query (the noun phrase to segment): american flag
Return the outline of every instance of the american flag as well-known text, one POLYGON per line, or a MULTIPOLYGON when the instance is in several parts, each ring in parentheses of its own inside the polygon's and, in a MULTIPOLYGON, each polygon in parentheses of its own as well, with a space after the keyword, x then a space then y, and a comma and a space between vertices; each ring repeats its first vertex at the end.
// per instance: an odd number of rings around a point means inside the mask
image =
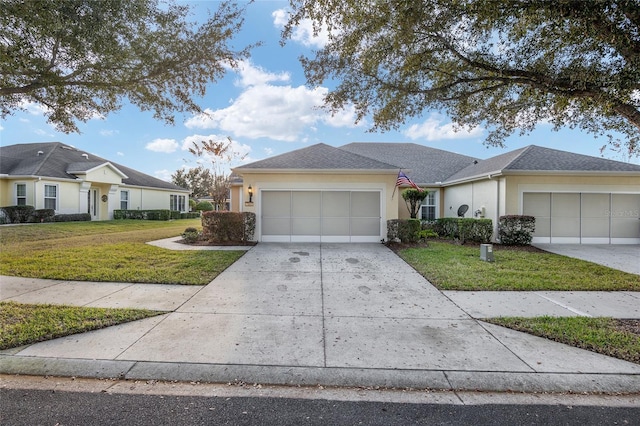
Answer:
POLYGON ((417 185, 405 174, 401 171, 399 171, 397 179, 396 186, 408 185, 412 187, 421 192, 424 190, 417 185))

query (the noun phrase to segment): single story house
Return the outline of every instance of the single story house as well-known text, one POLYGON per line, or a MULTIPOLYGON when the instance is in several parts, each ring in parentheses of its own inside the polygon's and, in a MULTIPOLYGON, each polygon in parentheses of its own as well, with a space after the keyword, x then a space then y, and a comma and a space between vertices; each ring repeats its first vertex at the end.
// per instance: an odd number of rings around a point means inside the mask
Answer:
POLYGON ((640 165, 615 161, 532 145, 484 160, 411 143, 352 143, 340 147, 318 144, 234 168, 233 172, 241 178, 233 182, 231 193, 231 210, 236 211, 250 211, 257 215, 256 237, 257 241, 303 242, 378 242, 386 238, 386 223, 388 219, 408 218, 409 214, 396 183, 399 171, 406 173, 415 183, 429 191, 421 210, 421 218, 429 220, 445 217, 457 217, 462 206, 467 206, 466 217, 489 218, 494 222, 494 240, 497 233, 498 218, 503 215, 529 215, 537 217, 534 242, 561 243, 640 244, 640 165))
POLYGON ((0 206, 23 205, 30 205, 38 209, 49 208, 55 210, 56 214, 87 213, 91 214, 92 220, 104 220, 113 219, 113 210, 146 210, 167 209, 185 212, 189 209, 188 200, 190 191, 173 184, 58 142, 19 144, 0 147, 0 206))

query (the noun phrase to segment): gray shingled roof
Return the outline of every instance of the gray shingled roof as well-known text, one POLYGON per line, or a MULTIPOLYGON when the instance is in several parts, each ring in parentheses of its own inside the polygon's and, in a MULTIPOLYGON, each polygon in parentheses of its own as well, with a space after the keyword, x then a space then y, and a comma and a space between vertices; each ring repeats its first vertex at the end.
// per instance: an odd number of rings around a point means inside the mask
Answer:
POLYGON ((450 176, 473 162, 475 158, 413 143, 351 143, 339 148, 341 149, 373 159, 382 160, 394 164, 397 168, 405 170, 408 176, 419 185, 426 185, 444 182, 450 176))
POLYGON ((305 170, 393 170, 397 168, 396 166, 321 143, 293 151, 234 168, 240 172, 244 170, 305 170))
POLYGON ((448 182, 472 178, 476 176, 482 176, 492 173, 515 171, 548 172, 601 172, 605 173, 626 172, 640 172, 640 165, 622 162, 548 148, 532 145, 480 161, 465 168, 447 179, 448 182))
POLYGON ((108 162, 128 177, 122 181, 126 185, 185 191, 185 189, 157 178, 145 174, 130 168, 79 150, 70 146, 57 142, 50 142, 46 143, 37 143, 19 144, 0 147, 0 174, 19 176, 34 176, 69 179, 73 179, 77 177, 67 173, 68 170, 77 171, 87 170, 108 162), (88 154, 88 159, 83 158, 82 154, 88 154))

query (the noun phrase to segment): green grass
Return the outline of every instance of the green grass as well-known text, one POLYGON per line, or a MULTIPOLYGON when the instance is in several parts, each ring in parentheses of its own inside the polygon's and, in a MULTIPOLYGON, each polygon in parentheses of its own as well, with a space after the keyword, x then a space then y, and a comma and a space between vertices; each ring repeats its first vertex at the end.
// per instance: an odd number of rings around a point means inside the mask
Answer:
POLYGON ((494 318, 486 320, 488 322, 549 339, 609 356, 640 364, 640 335, 628 331, 622 328, 617 320, 609 318, 562 317, 562 318, 544 316, 535 318, 508 317, 494 318))
POLYGON ((466 246, 445 242, 429 242, 428 247, 411 248, 400 250, 398 254, 436 287, 445 290, 521 290, 531 291, 548 290, 603 291, 628 290, 640 291, 640 279, 638 275, 623 272, 589 262, 545 252, 534 252, 504 249, 494 250, 495 262, 486 262, 479 259, 479 246, 466 246))
POLYGON ((65 336, 97 329, 158 315, 163 312, 135 309, 114 309, 43 305, 31 305, 12 302, 0 302, 0 350, 12 348, 65 336))
POLYGON ((244 251, 174 251, 148 245, 146 242, 180 235, 188 227, 200 227, 200 219, 169 221, 146 221, 124 220, 115 221, 38 224, 23 226, 0 227, 0 275, 82 281, 187 284, 203 285, 208 283, 244 254, 244 251))

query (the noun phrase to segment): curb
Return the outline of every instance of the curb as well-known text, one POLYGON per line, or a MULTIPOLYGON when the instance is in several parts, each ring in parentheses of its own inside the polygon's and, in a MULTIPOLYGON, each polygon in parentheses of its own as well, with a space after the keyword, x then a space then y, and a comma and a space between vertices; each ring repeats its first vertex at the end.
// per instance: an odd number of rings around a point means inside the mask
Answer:
POLYGON ((243 383, 267 385, 306 386, 361 387, 463 391, 524 392, 623 393, 640 393, 640 374, 542 373, 466 371, 374 369, 317 367, 299 367, 150 362, 27 357, 0 355, 0 374, 75 377, 99 379, 153 380, 208 383, 243 383))

